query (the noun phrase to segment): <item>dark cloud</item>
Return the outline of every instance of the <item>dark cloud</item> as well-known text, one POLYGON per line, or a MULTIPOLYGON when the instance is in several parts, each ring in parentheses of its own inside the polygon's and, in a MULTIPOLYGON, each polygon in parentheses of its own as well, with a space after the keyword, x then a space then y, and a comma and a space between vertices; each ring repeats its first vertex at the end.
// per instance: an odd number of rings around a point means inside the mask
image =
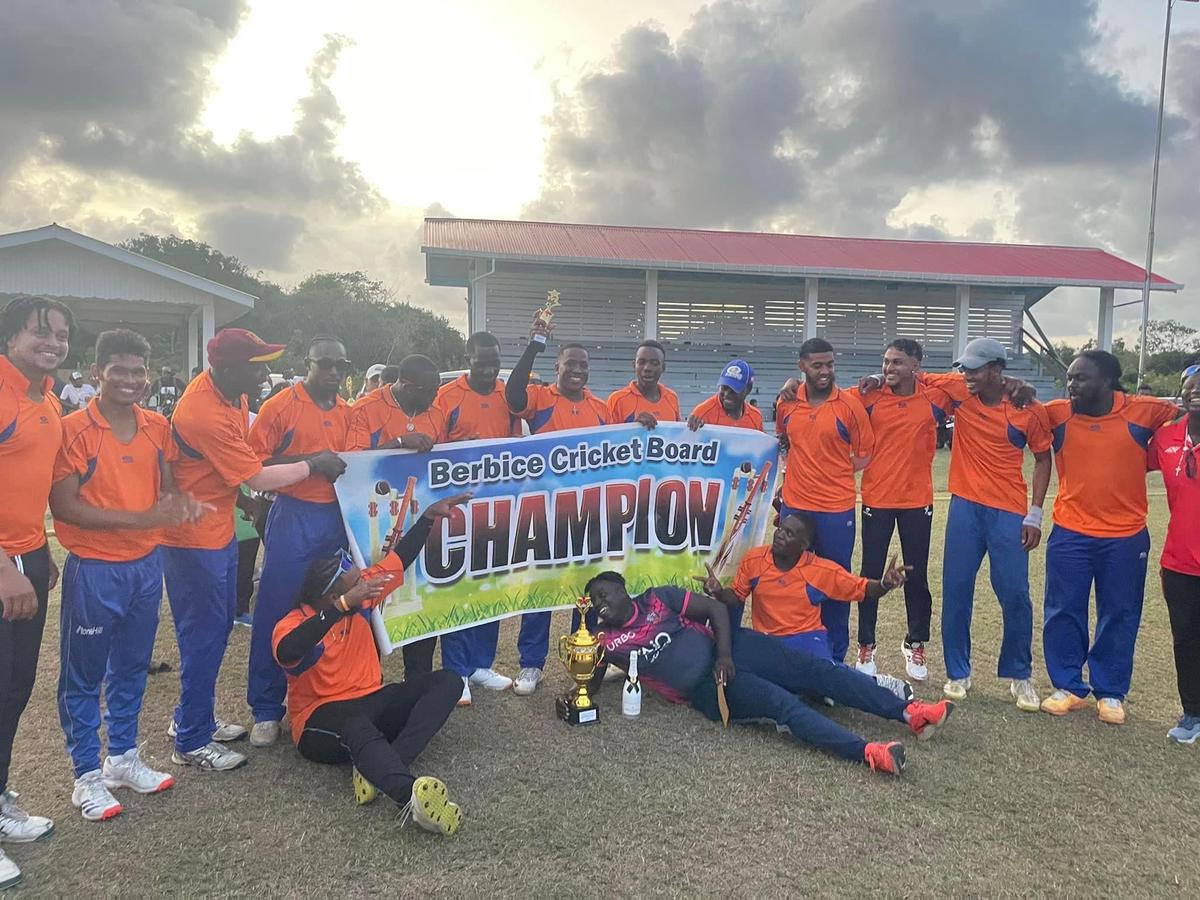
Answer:
POLYGON ((200 236, 203 241, 218 248, 237 248, 236 255, 251 268, 283 271, 291 269, 293 250, 306 228, 304 218, 286 213, 267 212, 234 204, 208 213, 200 219, 200 236))
MULTIPOLYGON (((1021 240, 1099 245, 1133 259, 1142 258, 1156 109, 1154 98, 1134 93, 1094 62, 1103 52, 1095 0, 973 0, 967 4, 935 0, 717 0, 699 10, 675 41, 653 23, 633 26, 615 44, 611 58, 557 95, 550 123, 543 191, 524 211, 528 218, 787 230, 891 237, 996 239, 1002 218, 1021 240), (1016 210, 980 209, 976 221, 956 232, 940 218, 899 228, 889 224, 897 207, 913 190, 998 184, 1016 210)), ((1200 127, 1200 37, 1184 33, 1173 47, 1172 99, 1165 128, 1158 267, 1181 280, 1200 269, 1189 219, 1200 202, 1200 179, 1194 178, 1200 127)), ((1096 313, 1076 306, 1073 330, 1096 313)), ((1166 299, 1162 309, 1176 313, 1184 302, 1166 299)))

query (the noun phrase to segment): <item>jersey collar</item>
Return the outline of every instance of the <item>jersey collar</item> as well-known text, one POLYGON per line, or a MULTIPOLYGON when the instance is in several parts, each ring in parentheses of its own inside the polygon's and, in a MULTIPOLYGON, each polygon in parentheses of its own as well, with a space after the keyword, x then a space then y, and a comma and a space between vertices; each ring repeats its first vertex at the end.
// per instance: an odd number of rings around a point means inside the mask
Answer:
MULTIPOLYGON (((11 361, 6 355, 0 353, 0 374, 5 380, 13 383, 20 393, 25 394, 31 385, 30 381, 11 361)), ((53 387, 54 379, 50 376, 44 376, 42 383, 42 392, 53 394, 53 387)))
MULTIPOLYGON (((97 427, 104 430, 111 430, 111 426, 98 407, 98 395, 89 401, 84 410, 92 423, 97 427)), ((133 410, 137 430, 141 431, 144 427, 146 420, 146 414, 140 405, 134 405, 133 410)))

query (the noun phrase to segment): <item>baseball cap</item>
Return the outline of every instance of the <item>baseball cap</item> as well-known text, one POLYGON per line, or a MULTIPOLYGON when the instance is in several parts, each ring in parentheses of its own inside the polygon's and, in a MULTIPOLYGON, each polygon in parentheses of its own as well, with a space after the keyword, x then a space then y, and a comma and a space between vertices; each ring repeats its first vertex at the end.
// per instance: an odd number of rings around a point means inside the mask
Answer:
POLYGON ((381 375, 386 367, 384 364, 373 364, 366 370, 365 379, 368 381, 376 377, 381 375))
POLYGON ((210 366, 220 366, 251 362, 269 362, 278 359, 286 349, 286 345, 266 343, 254 333, 240 328, 226 328, 215 335, 207 344, 207 354, 210 366))
POLYGON ((1008 358, 1007 351, 999 341, 989 338, 978 338, 968 342, 964 349, 963 353, 953 364, 958 367, 971 370, 980 368, 990 363, 999 361, 1004 363, 1008 358))
POLYGON ((749 389, 753 381, 753 371, 751 366, 745 361, 741 359, 734 359, 727 364, 718 380, 718 385, 728 386, 739 393, 743 393, 749 389))
POLYGON ((82 379, 83 375, 81 371, 73 371, 71 377, 72 380, 78 379, 82 379))

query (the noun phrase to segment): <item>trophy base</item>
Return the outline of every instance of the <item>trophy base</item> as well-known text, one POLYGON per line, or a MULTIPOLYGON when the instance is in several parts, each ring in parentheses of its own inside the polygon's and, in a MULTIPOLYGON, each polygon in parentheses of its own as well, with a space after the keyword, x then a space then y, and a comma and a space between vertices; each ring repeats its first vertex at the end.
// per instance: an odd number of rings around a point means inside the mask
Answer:
POLYGON ((568 694, 567 696, 557 698, 555 702, 557 715, 562 720, 571 725, 597 724, 599 720, 599 709, 594 706, 580 710, 571 703, 572 695, 568 694))

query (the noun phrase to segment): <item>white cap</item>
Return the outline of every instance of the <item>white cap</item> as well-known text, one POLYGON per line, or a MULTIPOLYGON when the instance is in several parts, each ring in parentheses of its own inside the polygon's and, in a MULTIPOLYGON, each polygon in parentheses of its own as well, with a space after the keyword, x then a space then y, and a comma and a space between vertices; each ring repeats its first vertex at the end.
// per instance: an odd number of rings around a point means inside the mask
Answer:
POLYGON ((381 375, 386 367, 384 364, 373 364, 366 370, 365 380, 370 380, 381 375))

